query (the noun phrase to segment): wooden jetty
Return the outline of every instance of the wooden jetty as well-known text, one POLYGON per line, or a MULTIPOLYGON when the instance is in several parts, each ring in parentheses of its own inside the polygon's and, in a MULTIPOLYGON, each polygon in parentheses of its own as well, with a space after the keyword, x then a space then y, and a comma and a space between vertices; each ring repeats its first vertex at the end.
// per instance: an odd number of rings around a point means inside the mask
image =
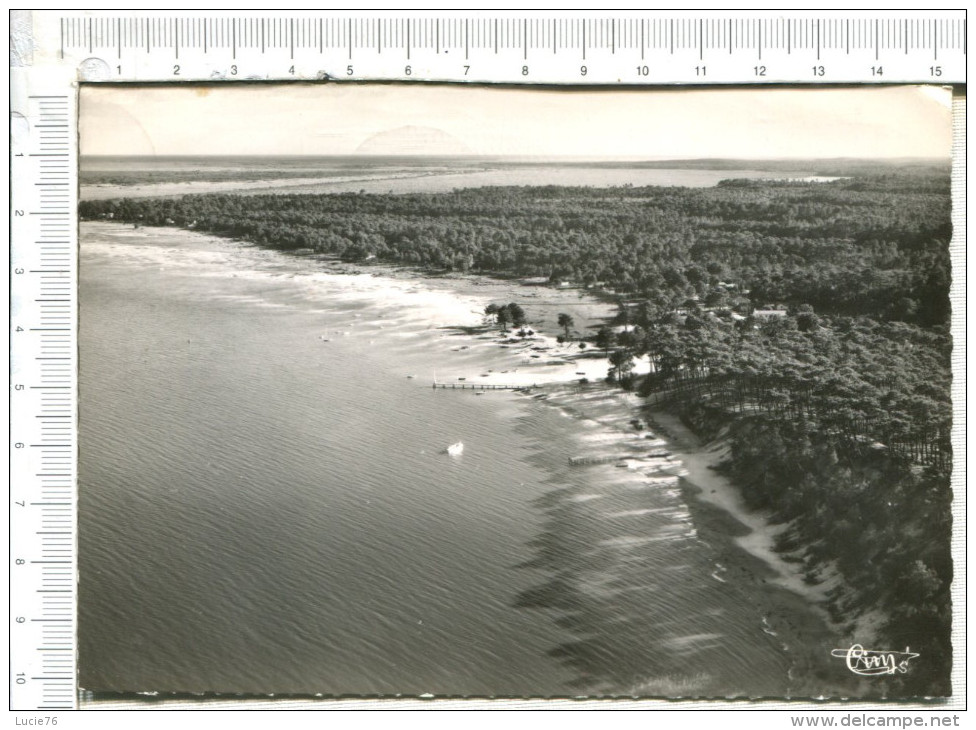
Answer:
POLYGON ((505 390, 514 391, 525 390, 536 387, 535 384, 529 385, 519 385, 488 383, 466 382, 439 383, 435 381, 432 385, 433 389, 470 390, 484 391, 487 390, 505 390))
POLYGON ((624 461, 631 457, 616 455, 610 456, 578 456, 569 458, 569 464, 572 466, 579 466, 605 464, 616 462, 624 461))

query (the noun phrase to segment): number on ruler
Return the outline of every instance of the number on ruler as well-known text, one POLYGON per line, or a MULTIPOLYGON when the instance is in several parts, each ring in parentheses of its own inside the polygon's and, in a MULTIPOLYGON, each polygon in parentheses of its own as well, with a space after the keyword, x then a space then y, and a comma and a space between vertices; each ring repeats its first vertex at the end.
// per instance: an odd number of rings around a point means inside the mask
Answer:
POLYGON ((696 66, 695 68, 696 76, 706 76, 706 66, 696 66))
POLYGON ((812 67, 813 75, 819 77, 823 77, 825 74, 825 67, 821 65, 812 67))
POLYGON ((757 76, 762 77, 766 76, 766 67, 763 65, 759 66, 754 66, 754 75, 757 76))
POLYGON ((871 72, 872 76, 883 76, 883 66, 871 66, 871 72))

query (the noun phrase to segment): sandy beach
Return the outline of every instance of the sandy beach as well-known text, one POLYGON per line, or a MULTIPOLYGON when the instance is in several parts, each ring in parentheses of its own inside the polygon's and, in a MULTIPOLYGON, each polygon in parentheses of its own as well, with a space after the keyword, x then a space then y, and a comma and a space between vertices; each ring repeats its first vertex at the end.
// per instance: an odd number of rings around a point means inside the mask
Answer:
POLYGON ((737 487, 713 468, 722 460, 725 447, 722 443, 705 444, 674 415, 658 409, 649 409, 640 397, 600 382, 582 386, 551 382, 534 396, 596 427, 601 436, 590 436, 601 446, 590 455, 602 463, 594 468, 612 470, 626 463, 629 473, 657 489, 678 488, 689 509, 697 536, 713 546, 719 556, 711 580, 753 585, 760 600, 763 632, 776 639, 795 661, 789 677, 794 684, 791 696, 800 697, 832 691, 839 696, 851 692, 851 684, 831 683, 830 677, 837 677, 830 647, 850 645, 854 636, 866 636, 865 626, 843 627, 831 620, 824 605, 832 583, 806 584, 799 563, 788 562, 773 548, 775 537, 785 526, 771 524, 766 515, 746 509, 737 487))

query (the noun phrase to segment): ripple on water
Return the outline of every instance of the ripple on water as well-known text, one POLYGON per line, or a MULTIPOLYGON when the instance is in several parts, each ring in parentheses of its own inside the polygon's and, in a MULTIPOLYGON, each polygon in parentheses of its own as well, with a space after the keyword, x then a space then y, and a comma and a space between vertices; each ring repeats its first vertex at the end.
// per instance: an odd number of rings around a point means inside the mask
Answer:
MULTIPOLYGON (((721 549, 701 539, 676 475, 656 476, 607 464, 571 469, 567 457, 589 453, 625 456, 667 444, 626 431, 628 417, 604 420, 602 394, 584 390, 569 408, 503 393, 477 398, 430 390, 428 376, 457 371, 460 360, 500 371, 510 368, 511 352, 431 329, 430 318, 448 294, 372 281, 306 273, 307 260, 194 239, 187 251, 167 239, 153 252, 151 236, 142 232, 115 251, 83 244, 82 393, 82 647, 84 684, 118 689, 115 676, 157 688, 212 689, 215 666, 227 688, 289 691, 565 694, 581 691, 668 696, 744 694, 782 695, 791 661, 761 622, 766 595, 751 582, 712 580, 721 549), (438 451, 462 439, 464 459, 450 460, 438 451)), ((443 317, 474 317, 470 300, 461 297, 443 317)))

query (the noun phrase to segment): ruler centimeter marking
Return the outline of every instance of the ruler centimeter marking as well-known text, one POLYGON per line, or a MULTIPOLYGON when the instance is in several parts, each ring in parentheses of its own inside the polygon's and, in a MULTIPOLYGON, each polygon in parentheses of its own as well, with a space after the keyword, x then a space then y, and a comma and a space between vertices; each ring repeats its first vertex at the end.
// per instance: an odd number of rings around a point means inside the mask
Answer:
POLYGON ((834 83, 966 83, 967 23, 964 11, 915 11, 787 12, 745 18, 716 12, 644 11, 620 17, 501 17, 491 13, 398 17, 338 15, 327 11, 282 17, 86 13, 76 18, 53 11, 33 11, 34 36, 45 52, 38 66, 12 71, 11 234, 10 663, 10 708, 20 710, 76 707, 77 528, 76 495, 77 443, 77 131, 75 82, 139 82, 331 79, 599 85, 834 83))
POLYGON ((75 707, 76 524, 75 475, 76 252, 75 208, 74 94, 34 94, 26 97, 27 127, 12 135, 11 154, 11 356, 10 559, 11 656, 10 661, 10 705, 12 709, 66 710, 75 707))
POLYGON ((966 21, 963 11, 948 11, 942 16, 914 12, 872 17, 763 17, 747 18, 668 16, 608 18, 446 17, 177 17, 62 17, 59 23, 61 59, 100 58, 112 69, 91 81, 156 81, 230 78, 434 80, 522 83, 625 84, 798 83, 965 83, 966 21))

